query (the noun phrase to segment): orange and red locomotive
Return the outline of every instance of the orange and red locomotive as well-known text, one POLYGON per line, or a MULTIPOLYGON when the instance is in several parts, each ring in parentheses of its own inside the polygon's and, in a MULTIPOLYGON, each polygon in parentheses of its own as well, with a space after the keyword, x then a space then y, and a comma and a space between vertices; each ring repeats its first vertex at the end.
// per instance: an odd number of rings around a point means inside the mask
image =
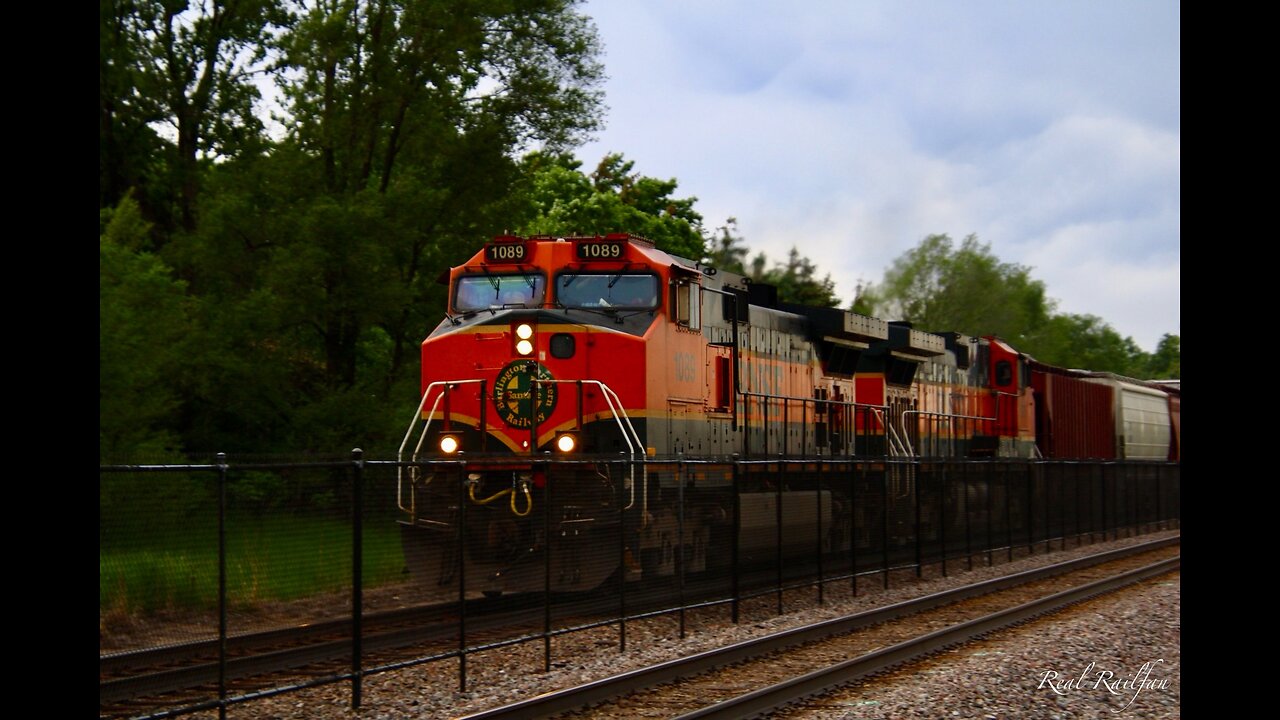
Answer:
MULTIPOLYGON (((1036 430, 1050 426, 1048 370, 997 338, 930 333, 837 309, 779 303, 774 288, 664 252, 642 238, 621 234, 583 237, 497 237, 450 274, 447 316, 422 344, 422 400, 401 446, 401 460, 453 459, 447 470, 408 465, 400 489, 405 544, 411 561, 445 577, 456 564, 468 568, 468 586, 496 592, 542 587, 544 580, 523 572, 540 546, 531 516, 535 505, 562 526, 571 522, 580 547, 551 560, 554 590, 589 590, 619 570, 617 561, 583 562, 591 547, 625 548, 627 578, 670 573, 678 553, 686 569, 706 568, 724 540, 726 476, 708 473, 677 476, 667 468, 684 458, 785 458, 829 462, 908 457, 1033 457, 1052 454, 1036 430), (599 458, 560 472, 552 489, 541 469, 551 458, 599 458), (697 511, 680 516, 681 530, 673 546, 674 492, 697 511), (630 462, 625 481, 611 475, 618 459, 630 462), (626 522, 623 512, 633 509, 638 520, 626 522)), ((783 522, 800 537, 810 525, 838 525, 825 491, 806 485, 802 471, 789 481, 785 499, 775 498, 779 489, 744 487, 737 492, 740 540, 749 537, 753 518, 791 507, 783 522)), ((1154 425, 1171 425, 1167 414, 1145 416, 1154 425)))

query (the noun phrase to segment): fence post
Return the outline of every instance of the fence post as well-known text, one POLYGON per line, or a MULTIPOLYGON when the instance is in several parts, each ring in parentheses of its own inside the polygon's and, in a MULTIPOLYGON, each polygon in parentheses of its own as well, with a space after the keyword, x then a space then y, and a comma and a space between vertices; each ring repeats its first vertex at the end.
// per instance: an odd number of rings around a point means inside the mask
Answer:
POLYGON ((960 464, 961 472, 961 486, 965 509, 965 541, 967 564, 967 569, 971 572, 973 568, 972 537, 971 529, 972 511, 970 505, 970 477, 969 475, 970 469, 967 463, 960 464))
MULTIPOLYGON (((543 634, 544 656, 544 672, 551 672, 551 583, 554 533, 551 526, 551 503, 553 487, 556 483, 549 473, 550 467, 548 463, 535 463, 531 466, 535 475, 541 466, 545 478, 543 503, 544 511, 544 534, 546 538, 544 564, 544 615, 543 634)), ((537 398, 535 385, 535 393, 532 397, 537 398)), ((533 414, 536 416, 536 405, 533 414)))
POLYGON ((682 640, 686 638, 686 616, 684 592, 685 588, 685 497, 684 488, 686 471, 682 455, 676 466, 677 498, 678 509, 677 520, 677 550, 675 558, 677 574, 677 584, 679 608, 679 636, 682 640))
MULTIPOLYGON (((850 560, 851 588, 852 596, 856 598, 858 590, 857 585, 857 574, 856 543, 858 535, 856 506, 858 485, 856 481, 856 475, 854 467, 850 463, 849 470, 849 494, 850 560)), ((865 463, 860 463, 859 470, 863 476, 863 482, 862 487, 866 488, 865 475, 865 463)))
POLYGON ((921 519, 921 494, 922 466, 917 460, 910 460, 907 465, 915 470, 908 475, 912 480, 911 485, 915 503, 914 529, 915 541, 915 567, 917 578, 922 578, 922 542, 921 519))
POLYGON ((352 568, 352 685, 352 709, 359 709, 362 701, 362 574, 363 568, 362 543, 363 489, 363 477, 364 465, 362 448, 354 448, 352 452, 353 476, 353 491, 352 514, 353 523, 352 568))
POLYGON ((1033 462, 1029 462, 1026 467, 1026 486, 1027 508, 1026 514, 1027 520, 1027 536, 1028 556, 1034 553, 1034 525, 1033 521, 1034 517, 1034 470, 1035 466, 1033 462))
POLYGON ((1007 561, 1012 562, 1013 558, 1012 549, 1013 545, 1012 512, 1012 484, 1013 466, 1006 466, 1004 469, 1004 486, 1006 502, 1005 504, 1006 514, 1006 535, 1007 561))
POLYGON ((1051 517, 1050 482, 1050 474, 1049 469, 1042 464, 1039 464, 1040 474, 1043 479, 1042 486, 1043 501, 1045 506, 1045 547, 1046 553, 1051 552, 1052 526, 1051 517))
POLYGON ((1097 467, 1097 472, 1100 486, 1099 501, 1102 530, 1102 542, 1108 542, 1107 502, 1107 497, 1108 489, 1107 476, 1105 466, 1099 463, 1097 467))
MULTIPOLYGON (((889 552, 889 475, 890 461, 886 456, 882 473, 882 555, 884 574, 883 581, 884 589, 889 589, 889 575, 890 571, 889 552)), ((886 430, 886 444, 887 440, 887 428, 886 430)))
POLYGON ((1118 540, 1121 527, 1123 520, 1123 502, 1120 485, 1121 475, 1117 470, 1115 464, 1111 463, 1107 467, 1111 482, 1113 496, 1112 501, 1112 530, 1113 540, 1118 540))
POLYGON ((781 429, 782 433, 782 454, 784 457, 789 455, 789 401, 783 398, 782 419, 781 429))
POLYGON ((1080 468, 1078 464, 1071 464, 1073 480, 1075 488, 1075 547, 1079 547, 1081 543, 1082 526, 1081 525, 1081 502, 1080 498, 1082 485, 1080 481, 1080 468))
POLYGON ((1156 502, 1156 510, 1155 514, 1156 526, 1157 531, 1163 530, 1165 527, 1162 509, 1162 501, 1164 466, 1161 465, 1156 468, 1156 490, 1155 494, 1156 502))
POLYGON ((822 463, 820 457, 817 464, 816 483, 817 491, 816 495, 817 515, 817 530, 816 534, 818 574, 818 605, 824 604, 824 589, 823 584, 824 570, 823 557, 822 490, 822 463))
POLYGON ((467 616, 466 593, 466 530, 467 508, 466 471, 464 466, 459 466, 457 470, 458 474, 458 515, 457 556, 459 585, 458 595, 459 613, 459 692, 466 692, 467 648, 466 641, 467 616))
POLYGON ((776 489, 776 506, 775 510, 776 530, 777 614, 781 615, 783 611, 783 548, 782 544, 783 536, 782 528, 783 516, 782 506, 783 498, 782 488, 784 476, 782 456, 780 453, 777 460, 777 472, 775 481, 776 489))
POLYGON ((1140 515, 1138 505, 1138 495, 1137 491, 1139 483, 1139 479, 1137 469, 1131 466, 1128 473, 1129 478, 1126 484, 1129 488, 1131 515, 1130 530, 1127 536, 1131 537, 1140 533, 1140 515))
POLYGON ((1059 530, 1060 535, 1059 550, 1066 550, 1066 470, 1065 466, 1061 466, 1057 472, 1057 515, 1060 519, 1059 530))
POLYGON ((740 590, 739 551, 741 527, 740 484, 739 453, 733 453, 731 459, 732 463, 731 473, 733 500, 731 552, 731 574, 732 596, 731 608, 732 622, 738 625, 740 618, 740 590))
POLYGON ((215 455, 218 475, 218 587, 219 641, 218 668, 219 720, 226 720, 227 694, 226 672, 227 660, 227 573, 226 550, 226 488, 228 468, 225 453, 220 452, 215 455))
POLYGON ((993 501, 994 492, 993 483, 993 473, 989 471, 984 474, 983 482, 986 494, 986 505, 987 549, 988 567, 993 566, 994 537, 993 532, 994 516, 993 501))
MULTIPOLYGON (((619 473, 619 479, 616 485, 616 503, 618 508, 619 548, 618 565, 620 569, 619 598, 619 617, 620 623, 619 632, 620 652, 626 652, 626 588, 629 569, 627 561, 626 540, 628 534, 626 530, 625 502, 626 496, 624 487, 628 473, 619 473)), ((634 486, 635 478, 635 460, 633 455, 628 462, 627 467, 634 486)))
POLYGON ((946 508, 948 494, 948 476, 946 463, 943 459, 939 464, 941 475, 939 505, 939 535, 941 551, 941 571, 943 577, 947 577, 947 560, 946 527, 947 523, 946 508))

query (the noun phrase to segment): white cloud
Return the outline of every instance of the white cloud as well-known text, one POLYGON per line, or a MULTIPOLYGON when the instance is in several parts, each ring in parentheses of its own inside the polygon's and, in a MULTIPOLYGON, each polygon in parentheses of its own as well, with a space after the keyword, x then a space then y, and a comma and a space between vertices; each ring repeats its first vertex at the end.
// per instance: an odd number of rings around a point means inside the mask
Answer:
POLYGON ((835 278, 840 295, 851 300, 857 279, 879 280, 889 263, 929 233, 978 234, 1002 260, 1030 265, 1065 311, 1099 315, 1150 350, 1162 332, 1177 332, 1180 240, 1179 9, 1161 2, 1111 4, 1098 2, 848 3, 617 3, 598 0, 584 7, 598 21, 607 49, 609 129, 578 154, 589 166, 607 151, 623 151, 643 174, 679 179, 681 195, 695 195, 709 228, 734 215, 751 248, 780 261, 793 243, 835 278))

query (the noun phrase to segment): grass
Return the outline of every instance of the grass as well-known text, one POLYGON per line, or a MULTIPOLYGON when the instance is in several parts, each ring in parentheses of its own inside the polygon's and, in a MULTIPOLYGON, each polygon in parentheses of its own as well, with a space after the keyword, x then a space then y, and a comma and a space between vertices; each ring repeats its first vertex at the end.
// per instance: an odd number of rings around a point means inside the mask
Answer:
MULTIPOLYGON (((350 522, 329 517, 284 516, 234 520, 227 524, 227 594, 231 607, 250 607, 263 601, 288 600, 351 587, 352 532, 350 522)), ((218 597, 218 561, 216 528, 209 522, 200 527, 174 523, 152 527, 141 542, 136 536, 127 543, 114 544, 104 539, 100 544, 100 613, 149 614, 164 610, 214 608, 218 597)), ((386 518, 365 522, 363 541, 364 585, 370 587, 400 579, 404 564, 397 524, 386 518)))

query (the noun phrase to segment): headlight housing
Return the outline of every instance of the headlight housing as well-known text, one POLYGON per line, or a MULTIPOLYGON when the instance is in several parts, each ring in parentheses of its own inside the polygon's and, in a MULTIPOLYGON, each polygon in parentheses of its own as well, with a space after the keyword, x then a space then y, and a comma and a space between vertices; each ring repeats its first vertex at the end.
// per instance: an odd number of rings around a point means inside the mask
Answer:
POLYGON ((559 452, 568 454, 578 450, 579 440, 577 432, 561 432, 556 435, 554 442, 555 449, 559 452))
POLYGON ((446 433, 441 435, 438 441, 438 447, 442 453, 450 455, 455 454, 462 449, 461 436, 453 433, 446 433))
POLYGON ((534 333, 534 328, 529 323, 520 323, 514 327, 513 333, 515 338, 514 349, 517 355, 522 356, 528 356, 533 354, 534 350, 534 345, 533 341, 534 333))

